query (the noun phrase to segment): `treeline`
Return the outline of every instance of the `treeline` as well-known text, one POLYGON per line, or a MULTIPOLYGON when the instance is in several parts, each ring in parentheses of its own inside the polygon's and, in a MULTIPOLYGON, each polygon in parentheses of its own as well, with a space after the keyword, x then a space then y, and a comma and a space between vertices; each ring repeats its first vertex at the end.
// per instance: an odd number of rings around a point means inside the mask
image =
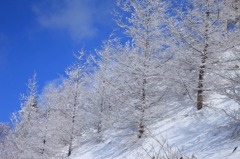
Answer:
POLYGON ((44 88, 40 95, 37 90, 37 82, 36 73, 28 82, 28 93, 24 95, 20 111, 12 115, 12 128, 4 124, 0 124, 0 159, 16 159, 63 158, 71 156, 73 150, 81 145, 85 139, 94 137, 101 141, 104 133, 111 129, 126 129, 137 138, 143 138, 145 134, 147 125, 163 117, 171 108, 168 103, 175 102, 186 101, 194 106, 198 111, 209 105, 208 97, 214 93, 223 94, 226 98, 231 99, 240 104, 240 4, 239 0, 194 0, 181 2, 157 0, 117 0, 116 21, 129 40, 119 37, 117 33, 110 36, 108 41, 103 42, 103 46, 91 55, 82 51, 76 55, 76 62, 66 69, 66 76, 60 78, 59 82, 53 82, 44 88))

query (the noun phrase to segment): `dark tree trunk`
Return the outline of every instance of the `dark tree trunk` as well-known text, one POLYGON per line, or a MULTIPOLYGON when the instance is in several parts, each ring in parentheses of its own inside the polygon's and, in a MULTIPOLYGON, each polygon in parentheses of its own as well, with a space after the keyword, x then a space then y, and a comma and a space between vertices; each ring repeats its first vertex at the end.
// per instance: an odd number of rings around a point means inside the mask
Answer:
MULTIPOLYGON (((71 134, 69 146, 68 152, 68 156, 70 156, 72 152, 73 148, 72 145, 73 147, 72 143, 73 144, 74 128, 75 124, 76 110, 77 105, 75 102, 74 107, 74 109, 72 119, 72 123, 71 134)), ((75 98, 76 100, 77 95, 75 98)))
POLYGON ((102 129, 102 124, 101 120, 98 122, 97 133, 101 133, 102 129))
MULTIPOLYGON (((101 100, 100 109, 100 115, 98 123, 97 132, 97 133, 101 133, 102 129, 102 117, 104 109, 104 99, 102 96, 101 100)), ((103 88, 103 89, 102 95, 106 94, 104 92, 105 88, 103 88)), ((102 82, 105 83, 105 81, 102 82)))
POLYGON ((145 130, 143 129, 145 128, 144 121, 144 115, 146 103, 146 91, 145 87, 147 86, 145 86, 147 82, 145 78, 143 81, 142 96, 142 101, 141 114, 139 126, 139 133, 138 137, 141 138, 144 133, 145 130))
POLYGON ((68 155, 68 157, 71 156, 72 152, 72 141, 69 146, 68 155))
MULTIPOLYGON (((41 154, 43 155, 45 152, 45 148, 47 140, 47 137, 48 127, 46 124, 44 135, 43 142, 43 146, 41 154)), ((48 108, 47 115, 47 121, 48 121, 50 114, 50 108, 48 108)), ((47 123, 48 125, 48 122, 47 123)))
POLYGON ((45 151, 45 147, 46 141, 44 138, 43 142, 43 146, 41 154, 43 155, 45 151))
POLYGON ((149 47, 150 49, 149 36, 149 31, 150 33, 149 25, 151 19, 151 15, 150 10, 148 10, 146 20, 146 35, 147 35, 145 40, 145 44, 144 59, 145 57, 144 62, 143 67, 144 65, 144 71, 142 84, 141 105, 141 114, 139 126, 139 133, 138 138, 141 138, 143 135, 145 131, 145 122, 144 124, 145 109, 147 108, 146 103, 146 94, 147 76, 147 70, 149 65, 148 60, 149 60, 150 52, 149 47))
POLYGON ((206 61, 208 56, 209 40, 209 27, 210 15, 209 6, 209 2, 210 1, 206 0, 206 7, 205 18, 206 16, 205 23, 205 28, 204 41, 205 43, 203 51, 201 55, 201 64, 199 68, 198 86, 197 97, 197 109, 199 110, 203 108, 204 100, 204 84, 205 78, 204 78, 206 71, 206 61))
POLYGON ((78 72, 76 84, 76 88, 75 92, 76 90, 74 97, 73 109, 72 120, 71 134, 69 135, 71 135, 70 138, 68 153, 68 158, 71 155, 73 148, 74 132, 75 123, 76 117, 76 113, 78 104, 78 100, 77 102, 79 94, 78 91, 80 83, 80 72, 78 72))
MULTIPOLYGON (((202 109, 204 100, 203 92, 204 92, 203 86, 205 85, 203 85, 205 70, 205 63, 202 63, 202 64, 199 69, 198 85, 197 98, 197 108, 198 110, 202 109)), ((206 59, 204 58, 203 58, 204 60, 206 59)))

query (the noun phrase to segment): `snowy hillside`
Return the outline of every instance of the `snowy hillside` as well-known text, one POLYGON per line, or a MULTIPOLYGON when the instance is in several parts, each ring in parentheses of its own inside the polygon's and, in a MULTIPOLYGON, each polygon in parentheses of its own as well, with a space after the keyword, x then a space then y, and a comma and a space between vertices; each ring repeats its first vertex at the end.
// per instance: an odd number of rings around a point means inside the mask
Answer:
POLYGON ((12 127, 0 123, 0 159, 240 159, 240 153, 240 96, 240 29, 236 23, 240 17, 238 5, 229 0, 194 0, 176 4, 172 1, 152 0, 117 0, 117 24, 119 25, 121 34, 111 35, 108 40, 104 41, 102 46, 91 54, 83 50, 75 55, 75 62, 67 68, 60 81, 51 82, 38 94, 36 72, 27 84, 27 91, 21 103, 21 109, 12 115, 12 127), (125 39, 120 35, 126 34, 125 39))
MULTIPOLYGON (((238 106, 232 101, 225 101, 225 99, 220 96, 215 96, 208 108, 200 111, 195 111, 193 108, 183 109, 183 105, 180 106, 175 103, 175 114, 157 122, 148 127, 145 139, 140 140, 135 136, 123 136, 121 137, 116 134, 109 134, 109 138, 99 143, 97 142, 88 142, 83 145, 74 151, 72 159, 148 159, 157 158, 159 151, 162 156, 173 153, 177 154, 180 159, 181 156, 186 156, 190 158, 205 159, 240 159, 239 136, 238 126, 234 120, 226 114, 232 114, 232 111, 238 106), (230 108, 228 112, 224 112, 221 108, 226 108, 226 107, 230 108)), ((173 156, 167 156, 171 159, 176 158, 173 156)))

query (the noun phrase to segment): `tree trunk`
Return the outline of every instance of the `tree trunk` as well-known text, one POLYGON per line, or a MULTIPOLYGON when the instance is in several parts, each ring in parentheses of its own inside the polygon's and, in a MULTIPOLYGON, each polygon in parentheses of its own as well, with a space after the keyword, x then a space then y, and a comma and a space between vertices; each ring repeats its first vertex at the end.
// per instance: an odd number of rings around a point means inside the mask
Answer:
POLYGON ((101 118, 98 123, 97 132, 97 133, 101 133, 102 129, 102 125, 101 118))
POLYGON ((204 102, 204 82, 205 78, 204 78, 206 71, 206 61, 208 56, 209 38, 209 27, 210 15, 209 6, 209 2, 210 1, 206 0, 206 7, 205 18, 206 16, 205 23, 205 32, 204 39, 205 43, 202 55, 201 56, 201 64, 199 68, 198 86, 197 97, 197 108, 198 110, 202 109, 204 102))
MULTIPOLYGON (((68 157, 71 156, 72 152, 72 142, 70 142, 68 152, 68 157)), ((72 140, 72 139, 71 138, 71 140, 72 140)))
MULTIPOLYGON (((45 152, 45 148, 47 140, 47 139, 48 125, 46 125, 44 135, 43 142, 43 146, 41 154, 43 155, 45 152)), ((46 124, 48 124, 48 121, 50 114, 50 108, 48 108, 47 115, 47 123, 46 124)))
POLYGON ((43 146, 41 154, 44 155, 45 149, 46 140, 44 138, 43 142, 43 146))
MULTIPOLYGON (((99 121, 98 122, 97 133, 100 133, 102 130, 102 119, 104 108, 104 99, 105 98, 101 97, 100 112, 99 121)), ((102 95, 106 94, 104 93, 105 87, 103 87, 102 95)), ((105 81, 102 82, 105 83, 105 81)))
POLYGON ((78 72, 78 77, 76 89, 75 91, 76 91, 75 93, 73 107, 72 122, 71 132, 70 136, 71 134, 70 140, 68 152, 68 157, 71 155, 73 148, 74 130, 75 124, 76 113, 78 104, 77 100, 78 96, 79 80, 80 75, 78 72))
MULTIPOLYGON (((205 70, 205 62, 202 62, 202 64, 199 69, 198 85, 197 98, 197 108, 198 110, 202 109, 203 105, 204 98, 203 95, 204 90, 203 89, 203 85, 205 70)), ((204 57, 201 59, 205 61, 206 60, 204 57)))
POLYGON ((147 70, 149 65, 148 60, 149 60, 150 52, 149 48, 150 48, 149 38, 149 34, 150 30, 149 27, 151 18, 150 10, 148 10, 146 21, 146 36, 145 43, 144 60, 144 65, 143 63, 144 68, 143 81, 142 86, 141 105, 141 114, 139 126, 139 133, 138 137, 141 138, 144 133, 145 129, 145 125, 144 120, 146 105, 146 89, 147 79, 147 75, 146 75, 148 70, 147 70))
POLYGON ((76 106, 77 106, 75 102, 74 107, 74 109, 72 119, 72 123, 71 134, 69 146, 68 152, 68 156, 70 156, 72 152, 72 148, 73 150, 72 146, 73 142, 74 130, 75 123, 76 111, 76 106))
POLYGON ((143 81, 142 94, 142 99, 141 114, 139 126, 139 133, 138 137, 141 138, 145 130, 143 129, 145 128, 144 121, 144 116, 146 104, 146 91, 145 87, 147 86, 145 86, 147 82, 145 78, 143 81))

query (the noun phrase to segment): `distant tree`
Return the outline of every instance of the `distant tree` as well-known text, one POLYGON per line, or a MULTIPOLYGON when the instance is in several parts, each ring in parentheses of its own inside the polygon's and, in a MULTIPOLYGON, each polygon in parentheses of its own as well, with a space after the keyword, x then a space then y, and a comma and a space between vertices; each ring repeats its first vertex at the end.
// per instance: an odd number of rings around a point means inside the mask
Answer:
POLYGON ((20 112, 20 116, 22 121, 25 121, 30 122, 37 116, 39 109, 37 99, 38 99, 37 88, 37 81, 36 77, 37 75, 35 72, 33 76, 31 79, 30 78, 27 85, 28 91, 28 93, 25 97, 23 94, 22 99, 23 99, 22 110, 20 112))
POLYGON ((41 143, 41 155, 49 157, 62 157, 71 156, 73 150, 75 145, 73 144, 76 142, 80 143, 83 135, 89 130, 91 126, 92 118, 91 114, 89 111, 88 104, 85 100, 87 95, 88 89, 87 83, 85 80, 88 75, 87 61, 84 56, 86 55, 82 52, 78 55, 76 55, 76 61, 73 65, 69 66, 66 70, 66 77, 60 78, 60 82, 56 84, 54 82, 48 85, 44 90, 42 97, 42 110, 43 114, 42 123, 42 133, 43 139, 41 143))
POLYGON ((15 146, 17 151, 18 151, 17 155, 14 157, 23 158, 36 158, 40 155, 42 138, 41 137, 42 133, 41 128, 41 114, 38 102, 37 84, 36 73, 34 73, 33 77, 28 81, 27 88, 28 88, 27 95, 23 95, 22 98, 23 101, 21 110, 15 115, 13 117, 15 122, 12 124, 14 124, 14 128, 11 139, 15 146))
POLYGON ((51 120, 55 121, 56 125, 58 125, 57 130, 59 130, 58 135, 59 133, 59 138, 63 147, 67 146, 67 156, 71 156, 72 152, 74 148, 74 141, 81 137, 87 129, 88 123, 90 119, 85 110, 86 109, 84 101, 84 79, 87 73, 84 56, 85 54, 81 51, 80 54, 76 56, 76 62, 71 66, 66 69, 66 73, 67 77, 63 79, 62 84, 58 86, 57 103, 53 108, 57 110, 51 113, 51 120), (56 118, 55 120, 52 118, 56 118), (61 121, 61 123, 58 122, 61 121))

